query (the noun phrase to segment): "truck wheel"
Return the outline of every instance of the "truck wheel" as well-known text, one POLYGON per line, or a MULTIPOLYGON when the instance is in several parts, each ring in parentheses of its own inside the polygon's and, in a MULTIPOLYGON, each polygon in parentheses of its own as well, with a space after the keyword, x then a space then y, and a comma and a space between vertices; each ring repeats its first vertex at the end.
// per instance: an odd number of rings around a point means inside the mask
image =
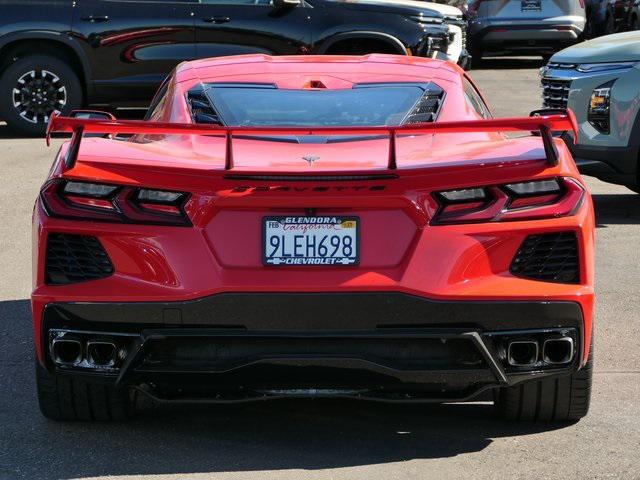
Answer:
POLYGON ((593 367, 593 343, 592 343, 588 360, 582 369, 570 375, 546 378, 535 381, 526 381, 512 387, 500 388, 497 393, 495 404, 497 413, 503 418, 509 420, 536 421, 577 421, 588 413, 590 403, 593 367))
POLYGON ((53 56, 33 54, 21 57, 5 69, 0 76, 0 118, 4 119, 10 128, 19 134, 29 136, 39 136, 44 134, 48 120, 54 111, 66 114, 82 105, 82 88, 77 75, 64 61, 53 56))
POLYGON ((110 386, 49 372, 36 362, 36 378, 38 398, 40 409, 43 415, 51 420, 62 421, 120 421, 127 420, 133 415, 135 400, 129 393, 123 390, 118 390, 110 386))

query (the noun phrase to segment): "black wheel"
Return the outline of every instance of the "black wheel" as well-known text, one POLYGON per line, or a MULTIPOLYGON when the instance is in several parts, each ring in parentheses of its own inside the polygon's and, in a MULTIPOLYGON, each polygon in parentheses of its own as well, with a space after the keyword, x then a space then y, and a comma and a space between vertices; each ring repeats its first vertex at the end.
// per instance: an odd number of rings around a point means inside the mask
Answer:
POLYGON ((535 381, 526 381, 511 387, 501 388, 496 393, 495 404, 497 413, 503 418, 510 420, 533 421, 576 421, 587 415, 590 403, 593 368, 593 342, 592 342, 588 361, 582 369, 570 375, 546 378, 535 381))
POLYGON ((36 362, 36 378, 38 398, 40 409, 43 415, 51 420, 62 421, 120 421, 127 420, 133 415, 135 400, 131 393, 102 384, 89 382, 85 380, 48 372, 36 362))
POLYGON ((53 112, 66 114, 82 105, 82 88, 77 75, 65 62, 55 57, 47 55, 27 55, 19 58, 5 69, 0 76, 0 117, 6 121, 9 127, 19 134, 30 136, 42 135, 45 131, 48 120, 53 112))

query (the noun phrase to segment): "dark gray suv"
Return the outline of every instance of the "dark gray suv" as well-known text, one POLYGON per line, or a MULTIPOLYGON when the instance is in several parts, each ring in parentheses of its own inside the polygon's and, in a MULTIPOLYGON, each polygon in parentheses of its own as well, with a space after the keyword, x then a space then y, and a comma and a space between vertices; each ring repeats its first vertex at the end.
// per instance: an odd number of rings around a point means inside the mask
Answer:
POLYGON ((471 0, 468 7, 469 29, 471 52, 474 60, 479 60, 485 53, 500 54, 526 53, 537 54, 547 57, 559 50, 575 43, 581 38, 586 22, 585 15, 584 0, 471 0))

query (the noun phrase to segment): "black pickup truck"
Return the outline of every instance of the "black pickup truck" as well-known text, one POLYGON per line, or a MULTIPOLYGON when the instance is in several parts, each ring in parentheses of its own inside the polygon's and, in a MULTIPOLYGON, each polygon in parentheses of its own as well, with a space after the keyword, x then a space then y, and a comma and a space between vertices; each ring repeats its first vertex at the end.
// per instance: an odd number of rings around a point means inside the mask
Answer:
MULTIPOLYGON (((454 31, 464 31, 463 18, 443 14, 436 5, 425 2, 403 2, 387 3, 375 0, 21 0, 0 0, 0 117, 14 130, 23 135, 41 135, 52 112, 66 113, 81 106, 146 106, 165 75, 181 61, 199 58, 247 53, 284 54, 350 54, 389 53, 447 58, 449 47, 456 42, 454 31)), ((466 59, 466 50, 449 60, 466 59)))

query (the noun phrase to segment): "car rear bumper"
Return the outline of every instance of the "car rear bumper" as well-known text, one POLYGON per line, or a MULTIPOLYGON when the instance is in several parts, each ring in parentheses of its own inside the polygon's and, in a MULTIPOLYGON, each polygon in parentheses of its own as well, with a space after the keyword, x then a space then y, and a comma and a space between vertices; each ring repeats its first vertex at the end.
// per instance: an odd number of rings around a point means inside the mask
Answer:
POLYGON ((471 42, 476 45, 482 45, 482 48, 490 50, 498 49, 515 50, 550 51, 556 51, 576 43, 582 32, 582 28, 573 24, 545 24, 535 25, 513 24, 497 24, 475 28, 472 34, 471 42))
POLYGON ((573 302, 511 302, 435 301, 406 293, 236 293, 220 294, 183 302, 97 303, 51 303, 45 308, 43 321, 44 365, 63 374, 80 375, 139 391, 162 401, 208 401, 230 402, 306 396, 349 397, 385 401, 458 401, 470 399, 487 389, 514 384, 527 379, 570 373, 581 367, 584 356, 584 321, 581 305, 573 302), (113 366, 97 366, 84 361, 71 365, 59 365, 52 353, 52 340, 62 334, 85 345, 93 341, 113 342, 121 357, 113 366), (509 342, 523 339, 535 341, 540 347, 539 361, 525 367, 511 366, 506 358, 509 342), (571 336, 575 351, 571 361, 558 365, 544 363, 542 347, 545 339, 571 336))

